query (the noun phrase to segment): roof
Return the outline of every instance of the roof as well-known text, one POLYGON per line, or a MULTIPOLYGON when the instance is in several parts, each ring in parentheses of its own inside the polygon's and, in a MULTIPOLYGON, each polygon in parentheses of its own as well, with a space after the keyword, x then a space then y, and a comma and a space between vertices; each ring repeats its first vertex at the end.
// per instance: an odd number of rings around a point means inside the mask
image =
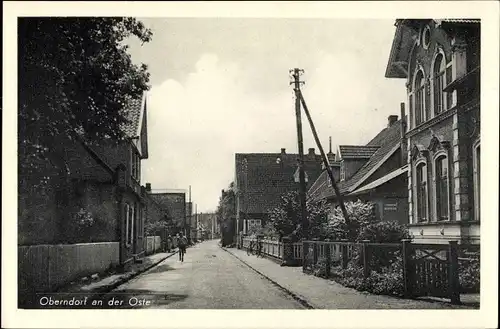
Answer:
POLYGON ((435 19, 434 21, 439 25, 443 23, 458 23, 473 24, 477 24, 481 22, 481 20, 479 19, 435 19))
POLYGON ((369 191, 386 183, 402 174, 407 172, 407 168, 406 166, 397 169, 386 175, 352 192, 351 193, 352 195, 356 194, 369 191))
POLYGON ((129 98, 122 112, 122 113, 126 120, 121 126, 122 129, 127 137, 134 140, 134 143, 137 147, 143 159, 148 158, 147 139, 147 120, 146 93, 144 92, 141 98, 133 99, 134 98, 129 98))
POLYGON ((126 134, 130 138, 134 138, 139 136, 140 122, 141 116, 143 109, 143 98, 139 99, 129 99, 122 113, 128 122, 122 124, 122 129, 126 134))
MULTIPOLYGON (((282 195, 291 191, 296 191, 298 186, 294 179, 294 175, 297 169, 297 154, 275 153, 239 153, 235 155, 235 168, 236 172, 235 187, 240 207, 240 211, 244 213, 266 213, 278 204, 282 195)), ((305 172, 308 178, 308 187, 312 185, 322 172, 321 163, 321 156, 317 154, 304 154, 304 166, 305 172)))
MULTIPOLYGON (((401 120, 400 119, 389 127, 385 128, 370 141, 365 147, 369 146, 376 147, 376 150, 361 168, 347 181, 336 182, 341 194, 348 194, 360 186, 379 168, 384 164, 386 160, 400 148, 401 120)), ((334 187, 328 186, 327 181, 328 177, 325 171, 319 178, 325 183, 314 191, 315 198, 323 199, 326 198, 335 197, 334 187)))
POLYGON ((371 145, 362 146, 346 145, 339 145, 339 155, 341 159, 368 159, 375 153, 379 146, 371 145))

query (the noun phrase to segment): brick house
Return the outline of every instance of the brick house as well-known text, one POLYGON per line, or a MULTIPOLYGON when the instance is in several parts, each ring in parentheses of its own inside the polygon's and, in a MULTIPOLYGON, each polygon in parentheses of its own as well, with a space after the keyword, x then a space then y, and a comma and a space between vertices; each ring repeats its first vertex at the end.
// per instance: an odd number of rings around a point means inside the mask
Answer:
POLYGON ((20 244, 64 244, 98 242, 120 242, 119 261, 120 265, 125 266, 143 254, 143 226, 145 202, 144 200, 145 192, 140 183, 140 160, 148 158, 146 111, 146 96, 145 92, 140 100, 131 100, 122 111, 128 121, 122 127, 126 135, 125 139, 118 143, 103 141, 89 143, 79 138, 75 140, 61 137, 60 141, 63 145, 64 153, 59 156, 65 168, 59 179, 46 189, 47 193, 43 201, 24 187, 25 184, 21 178, 20 184, 21 190, 26 192, 20 193, 19 199, 20 215, 20 225, 19 230, 20 244), (34 221, 30 219, 33 215, 24 216, 23 211, 33 209, 32 201, 48 211, 43 220, 34 221))
POLYGON ((462 242, 479 243, 480 195, 480 21, 473 19, 443 19, 439 20, 423 19, 416 20, 398 19, 385 76, 389 78, 406 79, 409 109, 409 123, 406 135, 409 153, 407 159, 408 193, 410 229, 417 241, 446 243, 449 239, 462 242))
POLYGON ((151 191, 151 184, 146 182, 145 192, 146 190, 145 198, 146 202, 145 213, 145 223, 144 223, 146 230, 145 235, 154 236, 156 235, 160 236, 162 241, 164 242, 168 236, 173 234, 174 230, 174 224, 171 216, 169 210, 156 201, 150 193, 151 191), (149 229, 147 228, 156 223, 162 223, 161 228, 157 227, 156 229, 149 229))
POLYGON ((144 224, 146 207, 145 190, 141 185, 141 160, 148 158, 147 126, 147 108, 146 93, 144 93, 140 99, 130 99, 123 112, 128 122, 121 126, 127 138, 117 144, 112 144, 103 142, 93 147, 96 151, 111 168, 121 168, 121 174, 118 182, 120 186, 118 197, 120 204, 120 216, 122 224, 120 239, 122 243, 120 254, 121 264, 126 265, 132 261, 141 258, 144 254, 144 224))
MULTIPOLYGON (((361 200, 365 202, 369 201, 375 203, 377 216, 380 220, 397 221, 404 224, 408 222, 408 214, 406 171, 406 154, 402 130, 405 120, 398 120, 398 115, 391 115, 388 119, 387 127, 382 130, 370 141, 365 145, 339 145, 337 156, 330 151, 328 155, 330 166, 340 192, 343 196, 344 200, 349 201, 361 200)), ((308 198, 316 201, 325 200, 333 207, 337 206, 336 195, 326 171, 323 167, 323 171, 308 191, 308 198)), ((403 109, 401 116, 405 117, 403 109)))
MULTIPOLYGON (((298 165, 298 154, 287 154, 285 149, 281 149, 281 153, 237 153, 235 156, 235 180, 236 202, 236 232, 243 232, 245 235, 251 227, 263 227, 267 221, 268 211, 279 204, 281 196, 289 192, 298 190, 299 186, 296 180, 298 165)), ((308 154, 304 154, 304 168, 308 187, 314 182, 321 173, 321 156, 315 153, 314 148, 310 148, 308 154)))

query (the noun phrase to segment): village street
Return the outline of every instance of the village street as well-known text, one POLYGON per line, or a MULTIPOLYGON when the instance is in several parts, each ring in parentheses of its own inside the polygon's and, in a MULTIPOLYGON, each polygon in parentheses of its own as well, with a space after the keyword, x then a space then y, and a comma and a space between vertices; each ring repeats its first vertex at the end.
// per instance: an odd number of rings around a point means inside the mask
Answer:
POLYGON ((149 308, 200 309, 299 309, 304 307, 277 287, 218 246, 219 240, 209 240, 188 248, 184 262, 179 262, 177 254, 169 258, 150 270, 119 287, 105 297, 107 301, 113 297, 124 302, 122 307, 130 309, 129 300, 134 304, 143 299, 151 302, 149 308))

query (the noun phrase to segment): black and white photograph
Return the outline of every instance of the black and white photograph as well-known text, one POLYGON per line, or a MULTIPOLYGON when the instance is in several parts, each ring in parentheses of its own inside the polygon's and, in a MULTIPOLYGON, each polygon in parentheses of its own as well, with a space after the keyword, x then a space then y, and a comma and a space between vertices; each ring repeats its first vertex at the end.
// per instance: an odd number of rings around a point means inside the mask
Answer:
POLYGON ((498 239, 498 123, 498 3, 457 1, 408 3, 394 2, 257 3, 241 2, 210 4, 206 2, 158 4, 133 1, 109 3, 101 15, 98 2, 79 5, 65 2, 53 13, 40 4, 9 5, 11 60, 3 72, 14 76, 4 79, 4 126, 14 131, 1 142, 13 144, 3 154, 3 208, 9 208, 9 226, 2 238, 3 250, 9 249, 9 280, 2 273, 2 287, 9 286, 9 307, 28 324, 30 311, 55 321, 51 312, 85 310, 66 315, 73 326, 110 326, 109 322, 88 321, 101 310, 114 311, 121 326, 185 327, 194 320, 203 329, 217 317, 226 326, 256 328, 260 316, 268 327, 279 325, 279 312, 259 313, 264 310, 286 311, 303 320, 289 324, 326 328, 374 325, 371 314, 394 327, 429 326, 436 315, 435 327, 494 327, 497 311, 498 239), (166 323, 174 310, 208 312, 206 322, 195 315, 176 315, 175 323, 166 323), (393 319, 391 313, 366 313, 373 310, 422 312, 393 319), (256 312, 224 319, 224 309, 256 312), (314 310, 329 310, 328 321, 312 315, 314 310), (348 310, 364 313, 336 318, 336 314, 348 310), (147 319, 148 323, 124 320, 138 315, 147 319), (155 310, 158 322, 142 313, 155 310), (481 157, 481 134, 488 150, 481 157))

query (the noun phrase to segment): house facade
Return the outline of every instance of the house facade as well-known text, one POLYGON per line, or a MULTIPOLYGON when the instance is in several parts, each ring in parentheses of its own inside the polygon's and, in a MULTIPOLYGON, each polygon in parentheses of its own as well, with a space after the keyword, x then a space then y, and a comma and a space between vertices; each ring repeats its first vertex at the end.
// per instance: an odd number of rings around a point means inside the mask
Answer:
POLYGON ((480 43, 480 21, 472 19, 443 19, 439 20, 425 19, 414 20, 398 19, 396 23, 396 30, 385 75, 389 78, 398 78, 406 80, 409 110, 408 128, 405 135, 408 149, 407 165, 409 214, 410 230, 415 240, 420 242, 445 243, 451 240, 457 240, 462 243, 479 243, 480 203, 480 43))
POLYGON ((121 243, 120 254, 120 263, 125 266, 138 259, 144 255, 144 228, 146 205, 146 195, 145 188, 141 186, 141 161, 148 158, 147 125, 147 106, 146 93, 139 99, 131 99, 122 112, 128 121, 122 125, 126 138, 117 144, 103 142, 93 146, 96 151, 110 167, 117 168, 119 177, 118 182, 120 189, 117 197, 120 205, 119 217, 121 222, 120 239, 121 243))
MULTIPOLYGON (((408 223, 408 212, 406 172, 406 150, 404 140, 404 133, 406 116, 403 107, 400 115, 404 118, 399 121, 397 115, 389 115, 387 126, 365 145, 338 145, 337 154, 333 154, 331 148, 328 156, 331 169, 339 190, 345 201, 354 201, 359 200, 374 203, 378 220, 395 221, 404 224, 408 223)), ((315 201, 326 200, 332 208, 338 206, 338 200, 325 168, 322 173, 308 191, 308 198, 315 201)))
MULTIPOLYGON (((298 154, 287 154, 285 149, 281 149, 281 153, 236 153, 235 158, 235 179, 234 183, 236 196, 236 234, 242 233, 246 234, 253 228, 263 227, 266 223, 269 211, 279 204, 281 196, 289 192, 299 190, 299 184, 297 179, 298 167, 298 154)), ((321 173, 321 156, 315 153, 314 148, 310 148, 307 154, 304 154, 304 169, 308 188, 313 184, 321 173)))

